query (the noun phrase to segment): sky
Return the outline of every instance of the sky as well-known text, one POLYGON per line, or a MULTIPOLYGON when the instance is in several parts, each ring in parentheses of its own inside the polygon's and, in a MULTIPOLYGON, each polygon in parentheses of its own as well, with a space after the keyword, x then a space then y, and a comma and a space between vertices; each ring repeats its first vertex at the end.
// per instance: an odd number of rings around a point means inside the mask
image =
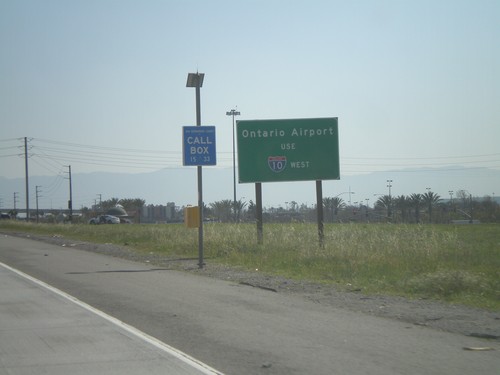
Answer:
MULTIPOLYGON (((388 171, 403 169, 500 169, 500 2, 496 0, 369 1, 305 0, 204 1, 198 0, 131 1, 127 0, 0 0, 0 177, 21 178, 25 175, 24 142, 27 138, 30 176, 64 177, 70 164, 74 173, 106 172, 143 173, 182 167, 182 126, 195 125, 195 89, 185 87, 188 72, 205 73, 201 96, 201 124, 217 126, 217 168, 232 168, 232 118, 225 114, 233 108, 242 113, 235 120, 338 117, 341 179, 368 173, 388 171)), ((489 194, 499 187, 486 185, 476 194, 489 194)), ((10 199, 12 192, 0 189, 0 198, 10 199)))

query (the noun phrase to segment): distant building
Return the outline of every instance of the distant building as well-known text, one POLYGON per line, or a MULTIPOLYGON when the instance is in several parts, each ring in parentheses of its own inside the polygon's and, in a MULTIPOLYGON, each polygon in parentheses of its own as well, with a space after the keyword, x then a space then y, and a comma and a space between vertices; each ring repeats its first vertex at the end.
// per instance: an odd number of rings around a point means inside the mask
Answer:
POLYGON ((183 219, 177 217, 177 210, 174 202, 169 202, 166 206, 162 205, 146 205, 142 207, 140 219, 141 223, 162 223, 177 222, 183 219))

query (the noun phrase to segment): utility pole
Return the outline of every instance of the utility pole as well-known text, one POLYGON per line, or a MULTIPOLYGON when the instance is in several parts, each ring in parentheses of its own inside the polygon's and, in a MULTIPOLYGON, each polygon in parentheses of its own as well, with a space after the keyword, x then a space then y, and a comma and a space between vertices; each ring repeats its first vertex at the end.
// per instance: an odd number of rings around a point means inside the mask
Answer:
POLYGON ((469 194, 470 200, 470 222, 472 225, 474 221, 473 220, 473 199, 472 194, 469 194))
POLYGON ((26 220, 28 223, 30 219, 29 202, 29 185, 28 164, 28 152, 27 141, 27 137, 24 137, 25 158, 25 180, 26 200, 26 220))
POLYGON ((97 194, 98 197, 99 195, 99 212, 103 211, 102 210, 102 194, 97 194))
POLYGON ((40 191, 39 188, 42 187, 37 185, 35 188, 36 188, 36 222, 39 223, 39 195, 40 191))
POLYGON ((15 219, 17 216, 17 209, 16 207, 18 199, 18 192, 14 192, 13 195, 14 211, 15 219))
POLYGON ((69 199, 68 204, 69 214, 69 218, 70 224, 72 221, 73 212, 72 205, 72 180, 71 169, 71 165, 68 166, 69 182, 69 199))

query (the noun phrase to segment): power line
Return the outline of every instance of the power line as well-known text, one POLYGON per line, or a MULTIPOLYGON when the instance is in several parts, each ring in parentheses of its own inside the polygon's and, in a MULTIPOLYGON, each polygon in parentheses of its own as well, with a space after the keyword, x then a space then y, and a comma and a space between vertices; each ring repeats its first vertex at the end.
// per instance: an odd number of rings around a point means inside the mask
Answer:
POLYGON ((0 154, 0 158, 9 157, 19 157, 23 155, 19 153, 15 154, 1 155, 0 154))
MULTIPOLYGON (((62 149, 56 149, 44 147, 37 147, 37 150, 41 150, 52 153, 52 156, 56 156, 53 154, 61 154, 60 158, 66 155, 72 155, 77 156, 81 158, 89 158, 88 152, 82 151, 78 151, 62 149)), ((115 153, 95 152, 91 154, 91 158, 98 157, 105 157, 112 160, 117 159, 123 160, 123 158, 127 158, 129 160, 138 160, 138 156, 124 153, 115 153)), ((141 157, 140 156, 141 160, 154 162, 163 161, 167 161, 173 159, 179 159, 179 156, 171 157, 173 156, 156 156, 146 155, 141 157)))
MULTIPOLYGON (((64 165, 70 162, 78 164, 137 169, 153 169, 178 168, 182 166, 182 152, 177 150, 153 150, 90 145, 31 137, 29 157, 38 160, 37 164, 53 173, 64 165)), ((341 162, 344 172, 351 173, 366 173, 375 172, 382 167, 386 168, 421 168, 417 171, 405 170, 404 173, 413 173, 424 170, 431 171, 433 167, 451 167, 446 169, 438 169, 442 171, 451 171, 475 168, 499 168, 500 153, 457 156, 413 157, 355 157, 347 156, 341 157, 341 162)), ((16 148, 20 145, 0 148, 0 154, 0 158, 16 156, 23 154, 12 154, 2 155, 1 151, 16 148)), ((221 163, 230 162, 230 152, 217 152, 225 156, 219 157, 221 163)), ((22 139, 16 139, 0 140, 5 142, 12 141, 18 142, 22 139)))
POLYGON ((159 154, 166 153, 180 153, 180 151, 176 151, 154 150, 139 149, 127 148, 120 148, 105 146, 86 145, 74 143, 65 142, 36 138, 37 141, 44 142, 52 144, 57 144, 65 146, 77 147, 78 148, 97 149, 111 151, 119 151, 129 153, 161 153, 159 154))
POLYGON ((500 168, 500 165, 493 165, 495 166, 483 167, 485 166, 475 167, 464 167, 442 168, 424 168, 426 167, 415 169, 409 169, 407 170, 403 169, 387 170, 389 169, 373 170, 348 170, 342 169, 344 173, 375 173, 379 172, 394 173, 410 173, 433 172, 439 172, 437 173, 446 172, 454 172, 474 170, 487 169, 496 168, 500 168))
POLYGON ((58 165, 54 170, 54 165, 48 162, 52 162, 52 160, 51 159, 36 157, 36 154, 32 161, 42 168, 52 173, 58 174, 59 172, 60 174, 59 167, 58 165))
POLYGON ((410 158, 400 157, 362 157, 364 158, 356 157, 347 157, 345 156, 341 158, 345 159, 364 160, 364 159, 375 160, 424 160, 447 159, 456 159, 467 158, 488 157, 493 156, 497 157, 500 156, 500 153, 494 153, 492 154, 471 155, 455 156, 445 156, 423 157, 414 157, 410 158))
POLYGON ((401 167, 424 166, 447 166, 451 164, 461 165, 466 164, 489 163, 494 163, 500 162, 500 159, 496 159, 494 160, 489 160, 467 161, 463 161, 452 163, 448 162, 430 163, 410 163, 398 164, 390 163, 392 164, 387 164, 375 163, 377 164, 369 163, 343 163, 343 165, 356 166, 388 166, 401 167))

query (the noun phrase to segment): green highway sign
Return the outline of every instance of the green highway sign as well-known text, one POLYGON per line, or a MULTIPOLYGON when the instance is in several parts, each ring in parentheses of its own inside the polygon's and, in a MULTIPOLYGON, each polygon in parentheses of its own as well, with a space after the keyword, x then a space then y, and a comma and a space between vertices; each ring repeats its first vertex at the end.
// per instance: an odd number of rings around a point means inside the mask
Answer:
POLYGON ((321 180, 340 180, 338 133, 338 118, 318 118, 314 119, 253 120, 237 121, 237 138, 239 182, 243 183, 260 182, 321 180))

